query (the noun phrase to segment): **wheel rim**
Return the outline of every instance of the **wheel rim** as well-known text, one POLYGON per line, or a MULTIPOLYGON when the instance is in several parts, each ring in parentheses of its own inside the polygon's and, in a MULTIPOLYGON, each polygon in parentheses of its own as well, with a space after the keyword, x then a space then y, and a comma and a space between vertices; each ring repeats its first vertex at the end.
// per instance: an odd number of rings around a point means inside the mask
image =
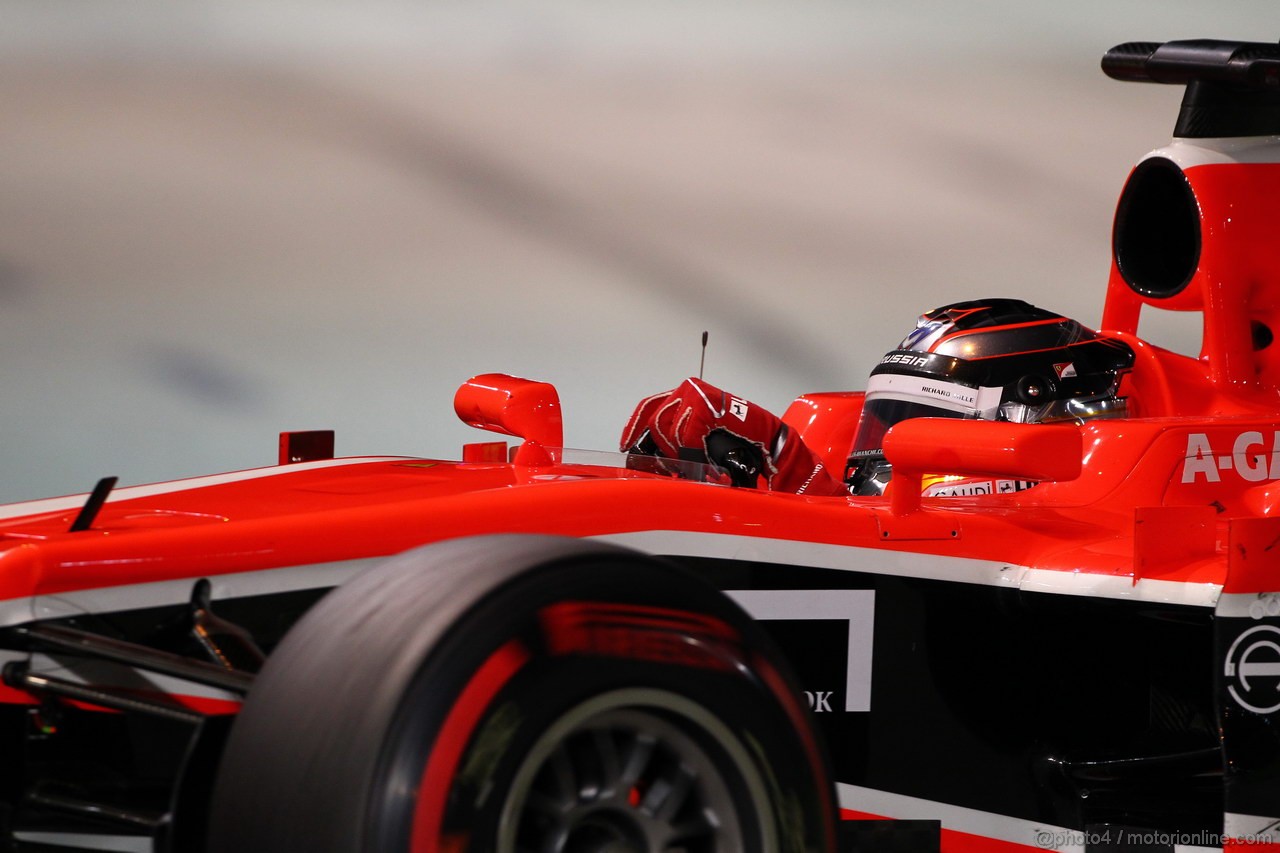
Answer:
POLYGON ((740 739, 706 708, 675 694, 653 689, 626 689, 596 696, 563 714, 541 735, 517 770, 499 820, 499 853, 654 853, 677 850, 692 853, 740 853, 748 850, 775 851, 774 828, 765 782, 740 739))

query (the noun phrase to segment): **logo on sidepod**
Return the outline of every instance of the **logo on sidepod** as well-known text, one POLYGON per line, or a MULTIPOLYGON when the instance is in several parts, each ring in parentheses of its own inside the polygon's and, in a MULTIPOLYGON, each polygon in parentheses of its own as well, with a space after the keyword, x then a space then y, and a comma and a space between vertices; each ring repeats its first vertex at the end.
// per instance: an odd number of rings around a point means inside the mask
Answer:
POLYGON ((1220 453, 1213 447, 1206 433, 1189 433, 1181 480, 1184 485, 1202 480, 1209 483, 1222 482, 1223 472, 1231 472, 1227 476, 1236 476, 1248 482, 1258 482, 1280 479, 1280 457, 1274 452, 1280 439, 1280 432, 1273 432, 1269 442, 1260 431, 1246 431, 1237 435, 1232 442, 1230 453, 1220 453))
POLYGON ((1228 691, 1240 706, 1255 713, 1265 715, 1280 710, 1280 628, 1268 625, 1252 627, 1236 638, 1226 655, 1224 674, 1228 680, 1228 691))

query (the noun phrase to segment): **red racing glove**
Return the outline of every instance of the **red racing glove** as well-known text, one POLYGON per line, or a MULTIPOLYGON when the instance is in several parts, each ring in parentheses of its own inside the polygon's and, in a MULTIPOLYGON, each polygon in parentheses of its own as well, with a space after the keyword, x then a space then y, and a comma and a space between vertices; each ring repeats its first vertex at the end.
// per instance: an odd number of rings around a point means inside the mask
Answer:
POLYGON ((620 448, 626 452, 709 464, 713 470, 728 477, 734 486, 760 487, 760 478, 768 490, 804 494, 827 495, 847 494, 847 489, 828 473, 824 465, 780 419, 763 408, 721 390, 699 379, 689 378, 673 390, 652 396, 640 402, 621 435, 620 448))

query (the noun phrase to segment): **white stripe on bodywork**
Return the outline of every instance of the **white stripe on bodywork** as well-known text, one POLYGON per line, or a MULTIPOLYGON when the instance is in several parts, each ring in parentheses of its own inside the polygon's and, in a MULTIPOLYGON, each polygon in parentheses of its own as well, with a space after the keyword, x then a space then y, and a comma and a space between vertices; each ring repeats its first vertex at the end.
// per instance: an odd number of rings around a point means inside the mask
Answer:
POLYGON ((1256 844, 1280 844, 1280 817, 1267 817, 1227 812, 1224 816, 1224 835, 1228 838, 1256 844))
MULTIPOLYGON (((837 783, 839 807, 892 819, 940 821, 943 830, 1024 846, 1030 850, 1053 851, 1060 853, 1085 853, 1088 836, 1084 831, 993 813, 842 783, 837 783)), ((1174 853, 1214 853, 1222 848, 1173 844, 1174 853)), ((1175 839, 1181 837, 1176 833, 1163 833, 1153 830, 1152 835, 1175 839)), ((944 840, 943 849, 948 848, 944 840)))
POLYGON ((1213 583, 1196 583, 1143 578, 1136 581, 1125 575, 1106 575, 1086 572, 1043 569, 1028 569, 1021 585, 1022 591, 1031 592, 1083 596, 1212 608, 1221 594, 1222 585, 1213 583))
POLYGON ((33 599, 28 597, 0 601, 0 627, 23 624, 34 620, 33 599))
POLYGON ((1176 138, 1168 145, 1147 154, 1143 159, 1162 157, 1171 160, 1183 170, 1203 165, 1244 164, 1260 164, 1280 162, 1280 136, 1265 136, 1259 137, 1201 138, 1176 138))
MULTIPOLYGON (((1220 596, 1215 611, 1217 616, 1227 618, 1249 618, 1257 620, 1268 618, 1280 617, 1280 592, 1267 592, 1265 593, 1225 593, 1220 596)), ((1280 578, 1275 584, 1280 587, 1280 578)))
MULTIPOLYGON (((253 469, 165 482, 117 488, 110 493, 107 503, 124 500, 168 494, 213 486, 328 468, 384 462, 402 461, 408 457, 355 457, 299 463, 253 469)), ((88 493, 30 501, 0 506, 0 520, 80 509, 88 498, 88 493)))
POLYGON ((871 711, 872 653, 873 649, 875 590, 810 590, 765 590, 734 590, 725 592, 756 620, 829 620, 846 622, 847 652, 845 712, 871 711))
POLYGON ((110 851, 110 853, 149 853, 155 849, 152 838, 148 836, 131 836, 79 833, 41 832, 18 831, 13 834, 16 839, 23 842, 96 851, 110 851))
MULTIPOLYGON (((193 586, 200 578, 195 577, 147 584, 100 588, 0 603, 0 626, 23 624, 34 620, 56 619, 95 613, 109 613, 143 608, 186 604, 190 599, 193 586)), ((130 689, 240 703, 239 695, 162 674, 147 672, 120 665, 60 654, 49 656, 38 654, 31 656, 31 671, 79 683, 102 684, 130 689)), ((335 587, 378 562, 380 557, 208 577, 214 600, 335 587)), ((26 660, 26 653, 0 651, 0 666, 10 660, 26 660)))
POLYGON ((94 613, 105 613, 186 603, 190 600, 193 585, 204 576, 210 581, 213 600, 335 587, 385 558, 376 557, 220 575, 199 576, 142 584, 106 587, 0 602, 0 627, 28 622, 34 619, 55 619, 94 613))
MULTIPOLYGON (((1214 607, 1221 592, 1220 584, 1141 579, 1135 583, 1130 577, 1058 570, 1039 570, 1004 562, 881 549, 726 534, 662 530, 607 534, 588 538, 624 545, 652 554, 727 559, 1011 588, 1030 592, 1214 607)), ((110 586, 0 602, 0 627, 29 621, 181 603, 187 600, 198 576, 136 585, 110 586)), ((336 586, 383 557, 209 576, 215 599, 336 586)))
POLYGON ((1141 579, 1135 583, 1131 577, 1064 570, 1034 569, 1005 562, 851 546, 735 535, 682 531, 645 531, 592 537, 655 554, 726 559, 935 580, 1019 589, 1030 592, 1118 599, 1206 607, 1214 607, 1222 589, 1220 584, 1141 579))
POLYGON ((1084 853, 1084 844, 1053 846, 1057 839, 1073 840, 1077 832, 1066 828, 958 806, 838 782, 837 790, 839 807, 893 819, 940 821, 943 829, 1026 846, 1032 849, 1060 851, 1064 853, 1084 853))

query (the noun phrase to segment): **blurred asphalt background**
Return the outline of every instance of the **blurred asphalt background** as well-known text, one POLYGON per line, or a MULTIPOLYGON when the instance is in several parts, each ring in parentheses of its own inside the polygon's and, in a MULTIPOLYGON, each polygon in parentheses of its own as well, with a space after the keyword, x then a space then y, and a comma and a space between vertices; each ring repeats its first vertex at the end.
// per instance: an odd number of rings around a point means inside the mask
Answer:
MULTIPOLYGON (((272 464, 280 429, 336 428, 339 454, 457 455, 462 441, 485 439, 453 418, 452 391, 471 374, 498 370, 551 381, 560 388, 570 446, 611 449, 635 401, 698 370, 700 332, 711 331, 705 378, 780 412, 799 392, 861 388, 868 370, 926 308, 968 297, 1016 295, 1096 324, 1107 272, 1112 207, 1131 164, 1169 139, 1180 91, 1111 82, 1097 68, 1103 50, 1122 41, 1207 37, 1270 40, 1280 37, 1275 1, 1203 2, 866 2, 862 0, 545 0, 170 3, 0 0, 0 501, 86 491, 104 474, 128 484, 272 464)), ((1176 329, 1161 342, 1195 347, 1176 329)))

